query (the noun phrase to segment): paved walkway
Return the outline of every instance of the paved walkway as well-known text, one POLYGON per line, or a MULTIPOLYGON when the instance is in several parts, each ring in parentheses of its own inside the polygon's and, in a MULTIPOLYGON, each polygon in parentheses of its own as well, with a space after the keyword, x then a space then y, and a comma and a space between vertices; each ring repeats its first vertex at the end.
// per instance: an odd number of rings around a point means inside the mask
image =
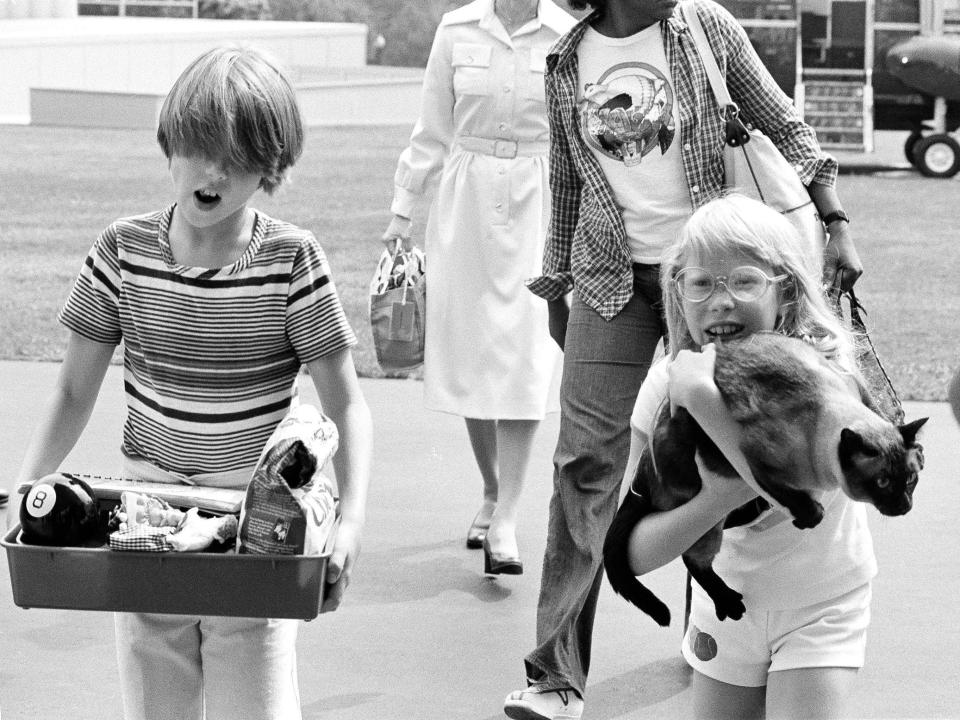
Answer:
MULTIPOLYGON (((299 647, 300 682, 306 720, 492 720, 502 717, 502 697, 523 684, 522 656, 531 648, 550 485, 550 459, 559 421, 553 415, 541 426, 522 507, 519 541, 527 573, 497 580, 482 575, 482 554, 464 548, 464 534, 480 499, 480 483, 460 419, 422 411, 420 383, 400 380, 363 380, 363 386, 376 423, 376 455, 363 553, 342 610, 303 625, 299 647)), ((960 504, 960 432, 945 403, 908 403, 908 417, 931 416, 924 438, 928 461, 911 515, 887 520, 870 511, 881 574, 876 583, 867 663, 852 702, 857 718, 960 718, 960 642, 955 609, 960 590, 958 508, 960 504)), ((4 720, 114 720, 120 717, 111 615, 103 613, 19 609, 11 601, 7 563, 0 570, 0 704, 4 720)), ((585 720, 668 720, 688 715, 688 675, 679 656, 680 626, 661 629, 603 586, 600 600, 585 720)), ((0 464, 11 478, 59 367, 55 364, 0 362, 0 464)), ((64 466, 75 471, 114 472, 122 401, 119 369, 113 367, 85 435, 64 466)), ((678 615, 682 610, 682 567, 676 562, 652 575, 649 583, 678 615)))

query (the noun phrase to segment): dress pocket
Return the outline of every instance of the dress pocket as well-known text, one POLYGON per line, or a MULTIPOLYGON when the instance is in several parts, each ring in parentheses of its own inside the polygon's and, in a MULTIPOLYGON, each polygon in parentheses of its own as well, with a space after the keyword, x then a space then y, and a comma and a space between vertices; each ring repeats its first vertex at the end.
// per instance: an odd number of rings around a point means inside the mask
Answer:
POLYGON ((466 95, 483 95, 488 94, 492 48, 486 45, 467 43, 454 43, 452 51, 452 64, 454 71, 454 91, 457 96, 466 95))
POLYGON ((530 49, 530 62, 527 80, 527 97, 541 103, 545 102, 544 77, 546 66, 547 48, 542 48, 534 47, 530 49))

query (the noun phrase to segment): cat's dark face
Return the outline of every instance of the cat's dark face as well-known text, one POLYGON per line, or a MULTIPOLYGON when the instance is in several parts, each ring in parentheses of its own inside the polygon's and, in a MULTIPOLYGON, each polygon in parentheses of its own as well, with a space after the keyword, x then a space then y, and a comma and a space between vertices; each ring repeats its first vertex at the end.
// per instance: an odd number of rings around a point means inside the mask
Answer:
POLYGON ((918 473, 923 467, 923 451, 916 439, 917 434, 928 418, 922 418, 888 432, 881 428, 871 427, 861 430, 846 428, 842 429, 839 450, 839 456, 845 479, 845 492, 853 499, 872 503, 883 515, 894 516, 904 515, 913 507, 912 495, 918 481, 918 473))

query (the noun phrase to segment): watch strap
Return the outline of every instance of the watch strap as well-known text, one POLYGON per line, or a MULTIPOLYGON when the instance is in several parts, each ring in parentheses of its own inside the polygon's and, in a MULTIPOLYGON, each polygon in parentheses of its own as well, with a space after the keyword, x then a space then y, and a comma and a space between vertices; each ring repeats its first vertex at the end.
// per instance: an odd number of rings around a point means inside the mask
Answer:
POLYGON ((825 215, 822 220, 825 225, 828 225, 838 220, 842 220, 848 223, 850 222, 849 218, 845 212, 841 210, 836 210, 825 215))

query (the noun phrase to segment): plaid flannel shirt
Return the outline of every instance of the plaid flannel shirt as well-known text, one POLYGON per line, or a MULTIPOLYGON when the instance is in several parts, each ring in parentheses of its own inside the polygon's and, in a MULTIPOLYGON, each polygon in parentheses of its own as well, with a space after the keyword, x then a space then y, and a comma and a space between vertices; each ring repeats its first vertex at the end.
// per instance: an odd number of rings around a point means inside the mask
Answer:
MULTIPOLYGON (((592 17, 591 13, 557 41, 548 56, 545 79, 547 108, 551 130, 550 173, 552 212, 543 261, 543 275, 526 281, 530 291, 547 300, 558 299, 575 287, 580 298, 607 319, 614 317, 632 297, 633 271, 622 216, 600 166, 582 138, 576 105, 578 76, 577 47, 592 17)), ((837 171, 836 161, 820 149, 813 129, 803 123, 789 98, 780 90, 751 45, 744 29, 727 11, 711 0, 692 0, 733 100, 740 106, 742 118, 766 134, 795 168, 803 182, 835 186, 837 171)), ((710 85, 693 40, 678 6, 671 18, 660 23, 667 63, 674 83, 680 115, 680 145, 692 210, 721 194, 724 179, 723 158, 724 129, 710 85)))

